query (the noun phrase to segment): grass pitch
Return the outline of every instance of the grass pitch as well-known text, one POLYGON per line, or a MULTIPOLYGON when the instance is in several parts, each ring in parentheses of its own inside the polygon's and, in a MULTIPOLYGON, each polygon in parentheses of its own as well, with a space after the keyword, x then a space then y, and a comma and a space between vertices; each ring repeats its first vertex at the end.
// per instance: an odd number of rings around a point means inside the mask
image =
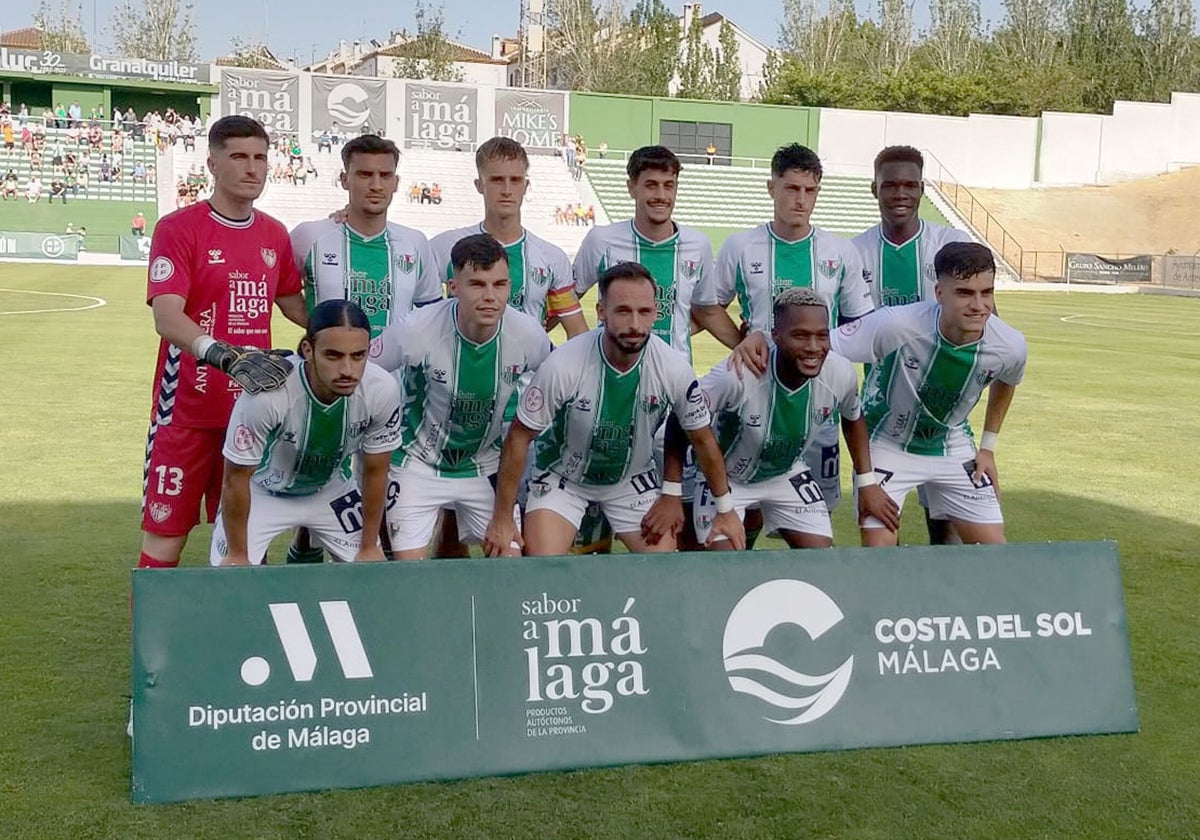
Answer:
MULTIPOLYGON (((156 340, 144 301, 144 269, 0 265, 0 287, 106 298, 101 309, 0 316, 0 466, 6 479, 0 489, 0 606, 0 839, 13 838, 493 838, 1183 838, 1200 836, 1200 716, 1200 662, 1197 487, 1191 463, 1200 431, 1200 301, 1172 298, 1046 293, 1003 293, 1000 310, 1030 339, 1030 361, 1000 442, 1001 488, 1012 541, 1116 538, 1120 544, 1142 729, 1137 735, 871 750, 600 770, 168 806, 133 806, 128 800, 130 754, 124 729, 129 683, 128 574, 137 557, 142 453, 156 340)), ((0 312, 83 307, 82 299, 0 291, 0 312)), ((185 564, 205 563, 208 531, 200 528, 187 548, 185 564)), ((855 544, 854 527, 846 505, 834 517, 839 544, 855 544)), ((697 366, 704 370, 720 356, 714 345, 697 341, 697 366)), ((902 539, 921 543, 923 530, 909 511, 902 539)), ((280 327, 277 344, 291 344, 298 331, 280 327)))

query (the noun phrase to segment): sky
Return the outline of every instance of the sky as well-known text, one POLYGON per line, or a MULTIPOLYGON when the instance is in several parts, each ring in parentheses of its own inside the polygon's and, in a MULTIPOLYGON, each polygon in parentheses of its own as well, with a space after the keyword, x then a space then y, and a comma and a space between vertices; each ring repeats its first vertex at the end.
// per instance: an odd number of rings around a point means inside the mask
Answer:
MULTIPOLYGON (((385 40, 390 30, 414 29, 413 3, 360 2, 351 14, 344 14, 344 6, 325 0, 194 0, 194 15, 199 36, 201 58, 208 61, 228 51, 230 40, 235 34, 247 40, 265 40, 278 56, 307 64, 336 47, 339 40, 370 39, 385 40)), ((451 36, 461 26, 461 42, 484 50, 489 49, 492 34, 514 35, 519 22, 520 0, 444 0, 447 28, 451 36)), ((739 3, 728 1, 702 4, 704 13, 721 11, 754 37, 774 47, 783 10, 781 0, 755 0, 739 3)), ((95 23, 101 52, 111 54, 105 47, 107 20, 118 3, 114 0, 81 0, 84 26, 90 37, 95 23)), ((29 27, 40 0, 5 0, 0 15, 0 31, 29 27)), ((1001 0, 982 0, 983 20, 998 21, 1002 16, 1001 0)), ((928 25, 927 0, 917 0, 915 14, 917 28, 928 25)), ((857 0, 861 16, 877 9, 877 0, 857 0)), ((683 0, 666 0, 668 6, 681 14, 683 0)), ((62 0, 48 0, 52 9, 59 9, 62 0)))

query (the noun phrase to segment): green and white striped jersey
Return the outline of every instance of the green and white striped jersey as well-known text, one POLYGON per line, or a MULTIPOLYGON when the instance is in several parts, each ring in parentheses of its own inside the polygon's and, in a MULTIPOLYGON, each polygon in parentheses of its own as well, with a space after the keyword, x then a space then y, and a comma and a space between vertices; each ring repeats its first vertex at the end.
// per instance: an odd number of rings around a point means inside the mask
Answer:
POLYGON ((936 276, 933 259, 943 246, 952 242, 973 242, 966 232, 921 220, 919 232, 904 243, 894 245, 883 234, 881 225, 876 225, 853 239, 863 267, 863 278, 869 289, 875 307, 896 306, 934 299, 936 276))
POLYGON ((891 445, 910 453, 924 455, 970 454, 974 448, 968 417, 991 382, 997 380, 1016 386, 1023 377, 1027 353, 1025 340, 1021 333, 994 315, 987 320, 982 338, 964 346, 955 346, 941 336, 938 325, 942 306, 932 300, 903 306, 884 308, 833 332, 832 349, 852 361, 872 364, 864 385, 863 410, 873 441, 891 445))
POLYGON ((263 489, 275 495, 298 496, 314 494, 334 480, 347 480, 350 456, 360 452, 370 454, 394 451, 400 441, 401 410, 399 389, 391 375, 369 362, 356 391, 327 405, 315 398, 305 374, 307 363, 298 359, 282 388, 252 395, 243 391, 234 405, 223 448, 223 456, 237 465, 258 466, 251 479, 263 489))
POLYGON ((426 237, 419 231, 389 222, 384 231, 374 237, 364 237, 345 224, 323 219, 300 224, 291 233, 293 251, 303 280, 305 297, 310 313, 317 303, 330 299, 348 299, 363 308, 371 324, 372 358, 378 357, 378 338, 387 325, 403 317, 414 308, 442 299, 442 285, 434 266, 426 237))
POLYGON ((598 281, 600 274, 616 263, 629 261, 641 263, 652 275, 656 284, 657 316, 653 333, 691 361, 690 329, 692 299, 712 296, 703 288, 713 282, 713 261, 711 244, 704 234, 692 228, 676 224, 676 234, 661 242, 654 242, 641 235, 632 220, 592 228, 584 238, 574 262, 575 289, 580 299, 598 281))
POLYGON ((771 333, 773 300, 784 290, 794 287, 811 288, 819 294, 829 308, 831 329, 837 325, 839 317, 858 318, 874 309, 868 288, 863 279, 858 253, 849 240, 815 226, 805 238, 792 243, 777 236, 769 223, 733 234, 725 241, 716 259, 715 280, 707 297, 698 293, 696 302, 704 305, 719 304, 726 307, 736 296, 744 317, 754 331, 771 333))
POLYGON ((729 479, 744 484, 751 484, 794 473, 804 466, 804 456, 821 432, 838 425, 839 416, 855 421, 861 414, 857 377, 851 362, 833 353, 828 355, 818 376, 807 380, 795 390, 788 389, 778 378, 778 349, 773 347, 770 354, 769 372, 757 378, 749 374, 739 377, 725 364, 719 365, 699 381, 713 416, 714 431, 725 460, 729 479))
POLYGON ((498 468, 507 405, 515 401, 519 384, 547 358, 553 348, 540 322, 512 307, 508 307, 493 338, 478 345, 463 336, 457 326, 458 300, 449 299, 414 312, 404 321, 387 330, 380 365, 394 373, 401 386, 404 405, 401 444, 392 461, 399 466, 421 461, 441 477, 468 477, 494 474, 498 468))
MULTIPOLYGON (((543 322, 548 315, 559 318, 581 311, 575 292, 570 260, 562 249, 538 237, 526 230, 518 241, 509 244, 501 243, 508 256, 510 283, 510 305, 543 322)), ((444 232, 433 237, 430 244, 439 279, 449 280, 453 273, 451 254, 453 246, 464 237, 487 233, 482 223, 475 225, 444 232)))
POLYGON ((536 468, 553 471, 583 486, 610 486, 653 467, 654 434, 672 410, 685 430, 694 430, 709 424, 710 415, 690 364, 657 336, 650 336, 637 363, 627 371, 618 371, 607 361, 602 348, 603 326, 563 343, 541 367, 522 396, 516 417, 528 428, 541 433, 536 442, 536 468))

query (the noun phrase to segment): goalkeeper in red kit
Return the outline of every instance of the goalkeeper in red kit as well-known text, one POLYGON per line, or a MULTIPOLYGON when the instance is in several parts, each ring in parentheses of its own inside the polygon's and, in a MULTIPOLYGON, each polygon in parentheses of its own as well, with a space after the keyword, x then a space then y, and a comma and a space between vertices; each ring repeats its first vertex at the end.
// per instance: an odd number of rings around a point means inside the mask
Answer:
POLYGON ((214 178, 212 198, 167 215, 157 224, 151 245, 147 298, 160 339, 145 465, 140 567, 176 567, 191 529, 200 522, 202 507, 210 523, 215 517, 223 476, 222 445, 234 400, 243 389, 253 393, 282 386, 292 365, 271 351, 270 323, 273 305, 298 326, 307 324, 306 308, 287 230, 280 222, 252 208, 266 184, 269 139, 264 127, 251 118, 234 115, 216 120, 208 136, 208 166, 214 178))

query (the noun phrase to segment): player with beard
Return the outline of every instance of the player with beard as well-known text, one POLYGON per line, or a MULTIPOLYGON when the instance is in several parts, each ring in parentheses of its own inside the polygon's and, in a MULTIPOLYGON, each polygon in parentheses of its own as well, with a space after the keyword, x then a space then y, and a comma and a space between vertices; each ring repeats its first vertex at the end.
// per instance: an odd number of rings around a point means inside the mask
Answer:
POLYGON ((387 472, 391 454, 400 442, 400 393, 392 376, 369 362, 370 320, 352 301, 331 300, 315 306, 300 348, 303 360, 295 366, 282 387, 269 393, 243 394, 235 406, 224 443, 225 471, 221 508, 213 535, 209 563, 222 566, 261 564, 273 537, 303 525, 342 562, 385 559, 378 541, 387 493, 387 472), (361 489, 349 475, 349 459, 354 454, 361 458, 361 489))
POLYGON ((721 454, 709 424, 709 414, 691 366, 653 332, 660 315, 655 297, 656 281, 642 264, 621 262, 602 272, 597 312, 601 326, 562 345, 543 363, 524 392, 502 452, 494 513, 483 544, 491 556, 503 553, 514 540, 520 541, 512 511, 530 443, 537 437, 536 457, 527 500, 523 544, 527 555, 561 555, 569 551, 588 503, 598 502, 616 534, 632 552, 673 551, 677 545, 672 531, 655 528, 647 516, 660 498, 659 474, 653 459, 653 440, 668 413, 673 412, 693 445, 698 462, 717 498, 712 540, 724 534, 734 549, 744 548, 744 531, 733 510, 721 454))
MULTIPOLYGON (((995 454, 998 436, 1026 364, 1026 343, 1021 333, 1000 320, 993 312, 995 265, 991 250, 977 243, 949 243, 935 256, 935 300, 884 308, 837 330, 832 337, 832 349, 852 361, 871 364, 863 391, 864 412, 871 437, 871 459, 883 489, 901 508, 907 491, 924 484, 932 516, 949 520, 964 543, 1004 543, 995 454), (967 419, 986 389, 989 393, 983 432, 977 447, 967 419)), ((861 525, 864 545, 896 545, 897 533, 875 518, 869 518, 861 525)))
MULTIPOLYGON (((878 486, 870 458, 868 429, 861 412, 856 373, 851 363, 830 351, 829 312, 820 294, 806 287, 783 290, 773 305, 772 330, 773 343, 766 373, 761 377, 740 377, 721 364, 700 381, 713 416, 713 424, 729 477, 734 506, 740 517, 752 506, 761 510, 767 533, 778 533, 791 548, 821 548, 833 545, 830 513, 804 456, 828 426, 836 426, 839 417, 854 466, 860 522, 872 516, 894 531, 898 526, 898 507, 878 486)), ((699 542, 707 541, 715 511, 712 492, 701 483, 693 513, 695 532, 699 542)), ((674 419, 668 420, 667 443, 668 453, 664 487, 682 474, 682 436, 674 419)))

